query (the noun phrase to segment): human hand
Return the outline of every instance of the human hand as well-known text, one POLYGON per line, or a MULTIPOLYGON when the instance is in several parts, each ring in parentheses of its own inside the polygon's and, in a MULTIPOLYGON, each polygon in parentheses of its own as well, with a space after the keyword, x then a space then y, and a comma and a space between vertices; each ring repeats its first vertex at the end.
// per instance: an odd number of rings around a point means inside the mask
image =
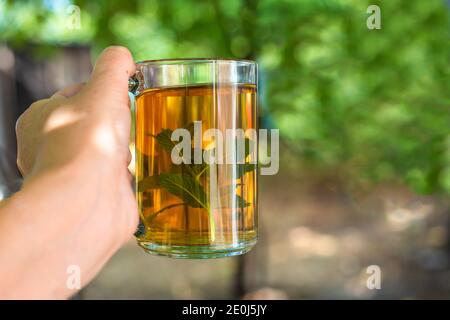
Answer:
MULTIPOLYGON (((26 229, 32 238, 33 254, 26 255, 20 242, 7 248, 23 261, 19 267, 11 262, 10 268, 23 268, 27 265, 33 265, 33 273, 15 271, 21 275, 10 279, 20 294, 28 293, 28 297, 66 297, 73 293, 66 287, 67 269, 69 265, 78 265, 82 273, 82 285, 90 281, 114 252, 130 238, 137 226, 138 217, 136 204, 127 167, 131 157, 128 146, 131 120, 130 116, 128 90, 128 78, 136 71, 130 52, 122 47, 112 47, 106 49, 99 58, 89 82, 65 88, 49 98, 33 103, 17 122, 18 156, 18 165, 25 178, 24 188, 9 203, 15 213, 9 221, 6 217, 0 225, 1 230, 25 232, 18 221, 26 221, 26 229), (43 290, 52 284, 48 291, 43 290)), ((0 235, 0 249, 4 235, 0 235)))
POLYGON ((105 161, 121 165, 125 162, 129 163, 131 156, 128 148, 130 124, 129 101, 127 87, 128 77, 134 73, 135 67, 131 55, 125 47, 110 47, 105 50, 98 60, 90 80, 87 84, 82 83, 69 86, 57 92, 50 98, 37 101, 30 106, 18 119, 16 129, 18 144, 18 166, 25 178, 34 171, 41 171, 75 162, 87 152, 90 159, 96 156, 107 156, 105 161))

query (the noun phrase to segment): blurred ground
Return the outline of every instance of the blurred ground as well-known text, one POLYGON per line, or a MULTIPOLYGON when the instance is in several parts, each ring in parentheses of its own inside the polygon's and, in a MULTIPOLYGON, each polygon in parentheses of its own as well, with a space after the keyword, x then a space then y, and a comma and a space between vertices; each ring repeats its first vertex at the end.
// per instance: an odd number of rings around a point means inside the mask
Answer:
MULTIPOLYGON (((449 252, 447 227, 448 221, 448 207, 441 199, 414 195, 403 187, 396 185, 384 185, 365 190, 347 191, 339 181, 292 168, 292 159, 285 156, 278 176, 262 176, 260 180, 260 240, 258 246, 246 256, 246 298, 289 298, 293 299, 342 298, 450 298, 449 252), (381 266, 382 284, 381 290, 369 290, 366 286, 367 275, 366 267, 373 264, 381 266)), ((132 241, 118 252, 99 275, 82 293, 84 299, 104 298, 197 299, 220 299, 233 298, 237 258, 228 258, 216 260, 177 260, 147 255, 132 241)))

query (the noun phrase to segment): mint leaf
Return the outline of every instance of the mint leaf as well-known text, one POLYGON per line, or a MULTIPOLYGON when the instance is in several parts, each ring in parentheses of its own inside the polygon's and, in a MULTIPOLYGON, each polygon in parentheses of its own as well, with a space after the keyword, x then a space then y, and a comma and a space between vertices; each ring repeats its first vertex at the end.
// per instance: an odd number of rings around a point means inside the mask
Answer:
POLYGON ((148 176, 146 177, 142 180, 138 182, 138 187, 137 185, 138 192, 142 192, 146 190, 158 188, 159 187, 158 176, 154 175, 155 176, 148 176))
MULTIPOLYGON (((204 189, 200 182, 200 177, 208 174, 209 165, 205 163, 200 164, 183 164, 183 168, 187 171, 180 174, 181 173, 162 173, 159 175, 149 176, 138 182, 138 191, 141 192, 147 190, 158 188, 162 188, 181 199, 184 203, 194 208, 204 208, 209 210, 209 205, 208 198, 204 189)), ((163 129, 159 134, 150 136, 155 138, 162 149, 170 153, 176 144, 170 139, 174 130, 168 129, 163 129)), ((257 164, 247 163, 231 165, 236 172, 236 179, 240 179, 247 173, 253 171, 257 168, 257 164)), ((234 196, 236 197, 235 203, 237 207, 243 208, 251 205, 245 199, 238 195, 228 190, 221 192, 221 196, 229 197, 234 196)), ((245 137, 245 159, 250 155, 250 146, 251 140, 245 137)), ((193 135, 194 122, 192 122, 183 127, 193 135)), ((194 149, 191 149, 191 154, 193 157, 194 149)), ((150 204, 150 201, 145 201, 146 204, 150 204)), ((165 208, 159 211, 165 210, 165 208)))
POLYGON ((194 134, 194 122, 191 122, 184 126, 185 130, 186 128, 190 133, 192 139, 194 135, 194 134))
POLYGON ((201 185, 191 175, 185 174, 181 174, 161 173, 163 174, 146 177, 138 183, 138 191, 141 192, 151 189, 159 188, 163 188, 172 194, 178 197, 191 207, 198 208, 200 207, 207 208, 206 194, 201 185))
MULTIPOLYGON (((220 197, 221 203, 228 203, 232 200, 230 199, 234 194, 235 200, 235 208, 244 208, 250 205, 250 203, 248 202, 234 191, 232 189, 231 185, 227 185, 229 186, 224 186, 220 188, 220 197)), ((223 208, 228 208, 231 206, 223 206, 223 208)), ((236 184, 236 187, 240 186, 242 184, 236 184)))
POLYGON ((242 176, 246 174, 247 172, 251 172, 255 170, 256 168, 256 164, 246 163, 244 164, 237 164, 236 167, 236 177, 237 179, 242 178, 242 176))
POLYGON ((236 195, 236 204, 238 208, 242 208, 246 207, 250 205, 250 203, 245 200, 245 199, 238 195, 236 195))
POLYGON ((194 208, 204 208, 208 209, 207 197, 205 192, 199 182, 194 179, 191 175, 185 174, 178 174, 162 173, 158 178, 160 186, 162 187, 172 194, 180 198, 185 203, 189 205, 194 208))
MULTIPOLYGON (((245 138, 245 157, 247 157, 250 153, 250 146, 251 140, 249 138, 245 138)), ((256 149, 255 152, 257 151, 256 149)))
POLYGON ((175 145, 175 143, 171 140, 171 136, 173 132, 171 129, 163 129, 162 131, 155 136, 154 136, 160 146, 166 151, 170 153, 175 145))
POLYGON ((152 207, 153 207, 153 199, 152 197, 148 197, 141 201, 142 206, 147 207, 145 208, 152 207))

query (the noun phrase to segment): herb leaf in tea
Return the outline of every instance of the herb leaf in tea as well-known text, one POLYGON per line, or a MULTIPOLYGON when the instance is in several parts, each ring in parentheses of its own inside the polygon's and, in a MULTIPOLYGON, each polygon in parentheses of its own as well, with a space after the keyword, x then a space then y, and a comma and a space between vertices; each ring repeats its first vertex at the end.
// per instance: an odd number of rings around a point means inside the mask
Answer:
POLYGON ((203 208, 207 209, 209 208, 206 194, 203 188, 198 181, 194 179, 191 175, 185 174, 179 174, 163 173, 158 176, 159 185, 167 190, 167 191, 183 200, 184 203, 194 208, 203 208))
MULTIPOLYGON (((210 209, 209 198, 205 191, 204 186, 209 179, 209 165, 204 162, 200 164, 181 164, 182 168, 182 173, 162 173, 158 175, 148 176, 138 182, 138 191, 142 192, 146 191, 151 192, 152 189, 163 189, 182 200, 182 202, 169 205, 155 212, 148 218, 149 222, 162 212, 177 206, 187 205, 193 208, 202 208, 206 209, 210 217, 211 231, 211 237, 214 238, 215 221, 210 209)), ((221 202, 232 203, 235 208, 244 208, 250 205, 245 199, 235 193, 234 188, 241 186, 241 184, 236 184, 233 186, 228 186, 220 188, 220 196, 221 202), (229 200, 234 194, 234 201, 229 200)), ((176 145, 171 139, 173 130, 169 129, 164 129, 156 135, 148 134, 155 139, 162 150, 170 154, 176 145)), ((228 164, 231 168, 235 170, 235 179, 240 179, 247 173, 256 170, 256 164, 248 163, 237 164, 228 164)), ((245 138, 245 161, 250 153, 250 140, 245 138)), ((190 123, 184 127, 192 133, 194 127, 194 123, 190 123)), ((194 149, 192 149, 190 154, 194 154, 194 149)), ((151 200, 146 203, 151 205, 151 200)), ((204 150, 201 149, 203 155, 204 150)))

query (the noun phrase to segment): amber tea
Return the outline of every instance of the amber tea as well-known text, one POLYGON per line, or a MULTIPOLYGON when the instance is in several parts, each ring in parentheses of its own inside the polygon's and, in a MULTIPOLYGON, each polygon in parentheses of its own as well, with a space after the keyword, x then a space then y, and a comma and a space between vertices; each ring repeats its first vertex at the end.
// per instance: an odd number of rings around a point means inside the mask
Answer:
MULTIPOLYGON (((211 180, 208 173, 210 165, 205 163, 175 165, 171 158, 171 152, 176 142, 171 141, 169 133, 178 128, 189 127, 196 121, 201 121, 202 129, 227 127, 229 116, 239 122, 234 124, 238 129, 256 128, 256 89, 254 85, 231 85, 215 89, 210 85, 175 88, 150 89, 143 92, 136 98, 136 168, 138 185, 137 198, 144 232, 138 237, 139 243, 147 249, 156 248, 164 250, 164 246, 195 247, 200 255, 204 253, 202 247, 210 249, 214 247, 219 251, 232 248, 234 243, 253 243, 256 239, 256 168, 251 166, 249 170, 239 170, 242 165, 216 164, 217 182, 221 207, 214 211, 209 204, 211 180), (231 179, 235 179, 235 190, 229 189, 231 179), (222 104, 224 108, 213 108, 216 103, 222 104)), ((214 141, 201 140, 202 149, 210 148, 214 141)))
POLYGON ((214 258, 245 253, 255 245, 257 238, 257 138, 253 132, 257 131, 256 78, 256 64, 248 61, 195 59, 191 60, 174 60, 146 61, 137 64, 137 72, 134 79, 136 85, 132 90, 135 94, 136 132, 136 189, 140 218, 140 225, 136 235, 139 245, 150 253, 180 258, 214 258), (223 157, 234 161, 207 161, 223 157), (178 134, 181 129, 184 133, 183 138, 178 134), (182 161, 178 161, 173 155, 178 155, 182 161), (217 135, 210 135, 213 130, 217 135))

